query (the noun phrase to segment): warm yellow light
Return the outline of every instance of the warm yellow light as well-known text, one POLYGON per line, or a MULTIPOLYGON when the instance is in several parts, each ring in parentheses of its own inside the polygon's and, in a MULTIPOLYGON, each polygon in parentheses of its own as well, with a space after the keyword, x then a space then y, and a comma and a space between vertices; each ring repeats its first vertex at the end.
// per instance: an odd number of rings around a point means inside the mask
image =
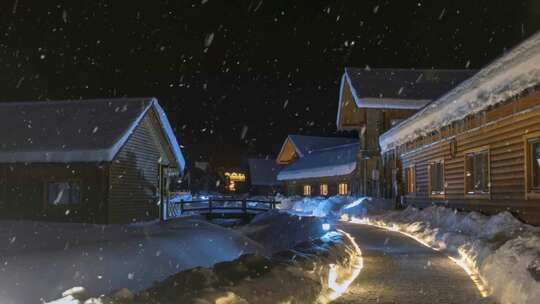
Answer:
MULTIPOLYGON (((461 247, 458 251, 460 258, 455 258, 448 255, 446 256, 463 269, 469 276, 475 285, 482 297, 488 297, 491 293, 485 279, 480 274, 474 263, 474 259, 470 256, 461 247)), ((373 226, 384 229, 400 233, 415 240, 425 246, 436 251, 441 251, 441 249, 431 245, 422 239, 403 231, 399 230, 399 226, 395 224, 389 225, 381 221, 374 221, 364 218, 361 219, 357 218, 353 218, 350 222, 373 226)))
POLYGON ((243 182, 247 179, 246 178, 245 174, 241 173, 233 172, 225 172, 225 174, 224 175, 229 178, 230 181, 239 182, 243 182))

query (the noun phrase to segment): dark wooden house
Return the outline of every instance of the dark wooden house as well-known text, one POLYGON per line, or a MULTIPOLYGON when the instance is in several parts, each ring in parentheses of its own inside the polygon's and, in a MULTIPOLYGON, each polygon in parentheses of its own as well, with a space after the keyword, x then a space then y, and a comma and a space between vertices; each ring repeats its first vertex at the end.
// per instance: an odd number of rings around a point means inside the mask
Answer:
POLYGON ((274 195, 278 193, 283 193, 283 183, 277 180, 277 175, 282 167, 276 163, 276 159, 248 158, 248 165, 249 191, 251 195, 274 195))
POLYGON ((6 219, 20 219, 101 223, 122 223, 155 219, 159 218, 167 195, 167 184, 172 176, 182 173, 185 162, 166 115, 155 98, 136 99, 112 99, 65 101, 13 102, 0 104, 0 217, 6 219))
POLYGON ((388 168, 397 168, 402 172, 403 186, 398 194, 403 196, 405 204, 412 204, 422 207, 435 203, 466 210, 476 210, 488 213, 508 210, 529 223, 540 224, 540 33, 531 38, 488 65, 472 77, 381 136, 380 145, 388 168))
POLYGON ((358 168, 356 172, 356 178, 358 182, 358 194, 376 197, 387 197, 391 195, 391 186, 392 172, 384 170, 381 160, 379 145, 379 136, 386 131, 412 115, 427 104, 457 85, 465 79, 473 75, 474 71, 464 70, 387 69, 368 69, 346 68, 341 80, 337 119, 337 130, 348 131, 353 130, 358 131, 359 139, 358 168))
POLYGON ((325 137, 294 135, 289 135, 285 141, 277 158, 277 163, 283 166, 276 178, 285 184, 285 190, 288 195, 319 196, 346 195, 356 192, 358 187, 354 178, 357 168, 358 140, 354 138, 325 137))

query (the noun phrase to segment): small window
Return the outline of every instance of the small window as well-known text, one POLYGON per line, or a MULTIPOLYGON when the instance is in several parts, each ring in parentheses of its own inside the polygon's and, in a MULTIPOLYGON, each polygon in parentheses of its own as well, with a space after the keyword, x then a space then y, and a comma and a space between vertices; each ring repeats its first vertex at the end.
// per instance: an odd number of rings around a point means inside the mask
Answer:
POLYGON ((47 189, 48 205, 57 205, 80 204, 80 184, 77 182, 51 182, 47 184, 47 189))
POLYGON ((405 189, 407 194, 410 194, 415 193, 415 171, 414 167, 407 167, 405 170, 406 189, 405 189))
POLYGON ((303 195, 306 196, 310 196, 311 194, 311 185, 304 185, 303 188, 303 195))
POLYGON ((482 151, 476 152, 466 154, 465 159, 465 176, 466 194, 488 194, 490 191, 489 164, 489 153, 487 149, 482 151))
POLYGON ((442 161, 438 161, 429 164, 430 191, 431 195, 443 195, 444 193, 444 165, 442 161))
POLYGON ((528 167, 529 187, 528 191, 540 192, 540 138, 536 138, 528 141, 528 153, 529 157, 528 162, 529 163, 528 167))
POLYGON ((320 184, 320 195, 323 196, 327 196, 328 194, 328 184, 320 184))
POLYGON ((348 184, 346 183, 339 183, 338 186, 338 194, 341 195, 348 195, 348 184))

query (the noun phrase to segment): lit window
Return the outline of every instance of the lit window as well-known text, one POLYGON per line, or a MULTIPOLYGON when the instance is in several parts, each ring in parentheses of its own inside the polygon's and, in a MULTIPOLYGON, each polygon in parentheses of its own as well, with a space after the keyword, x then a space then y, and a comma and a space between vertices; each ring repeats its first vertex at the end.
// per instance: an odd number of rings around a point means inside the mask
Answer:
POLYGON ((407 167, 405 170, 406 188, 406 190, 405 188, 407 194, 414 193, 415 191, 415 171, 414 167, 407 167))
POLYGON ((444 194, 444 166, 443 162, 439 161, 440 162, 434 162, 430 164, 429 165, 430 190, 432 196, 433 195, 440 195, 444 194))
POLYGON ((311 194, 311 185, 304 185, 303 188, 303 195, 306 196, 310 196, 311 194))
POLYGON ((465 159, 465 176, 466 194, 485 194, 489 193, 490 182, 489 173, 489 155, 488 150, 483 150, 483 151, 471 153, 466 154, 465 159))
POLYGON ((338 186, 338 194, 341 195, 347 195, 348 193, 348 184, 346 183, 340 183, 338 186))
POLYGON ((47 184, 47 192, 48 204, 53 205, 80 204, 80 184, 77 182, 51 182, 47 184))
POLYGON ((320 195, 325 196, 329 195, 328 194, 328 185, 326 184, 321 184, 320 187, 320 195))

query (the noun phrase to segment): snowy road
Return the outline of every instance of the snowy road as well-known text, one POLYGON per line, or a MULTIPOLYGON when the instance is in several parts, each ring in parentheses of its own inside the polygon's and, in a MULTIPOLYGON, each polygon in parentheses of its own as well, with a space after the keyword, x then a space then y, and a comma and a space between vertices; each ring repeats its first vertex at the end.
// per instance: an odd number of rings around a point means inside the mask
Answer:
POLYGON ((409 303, 413 304, 432 303, 496 303, 490 299, 482 298, 471 279, 462 269, 443 254, 426 247, 412 239, 401 234, 365 225, 346 223, 338 223, 337 228, 344 230, 353 236, 362 251, 364 262, 364 267, 360 275, 349 288, 348 292, 333 303, 409 303))

